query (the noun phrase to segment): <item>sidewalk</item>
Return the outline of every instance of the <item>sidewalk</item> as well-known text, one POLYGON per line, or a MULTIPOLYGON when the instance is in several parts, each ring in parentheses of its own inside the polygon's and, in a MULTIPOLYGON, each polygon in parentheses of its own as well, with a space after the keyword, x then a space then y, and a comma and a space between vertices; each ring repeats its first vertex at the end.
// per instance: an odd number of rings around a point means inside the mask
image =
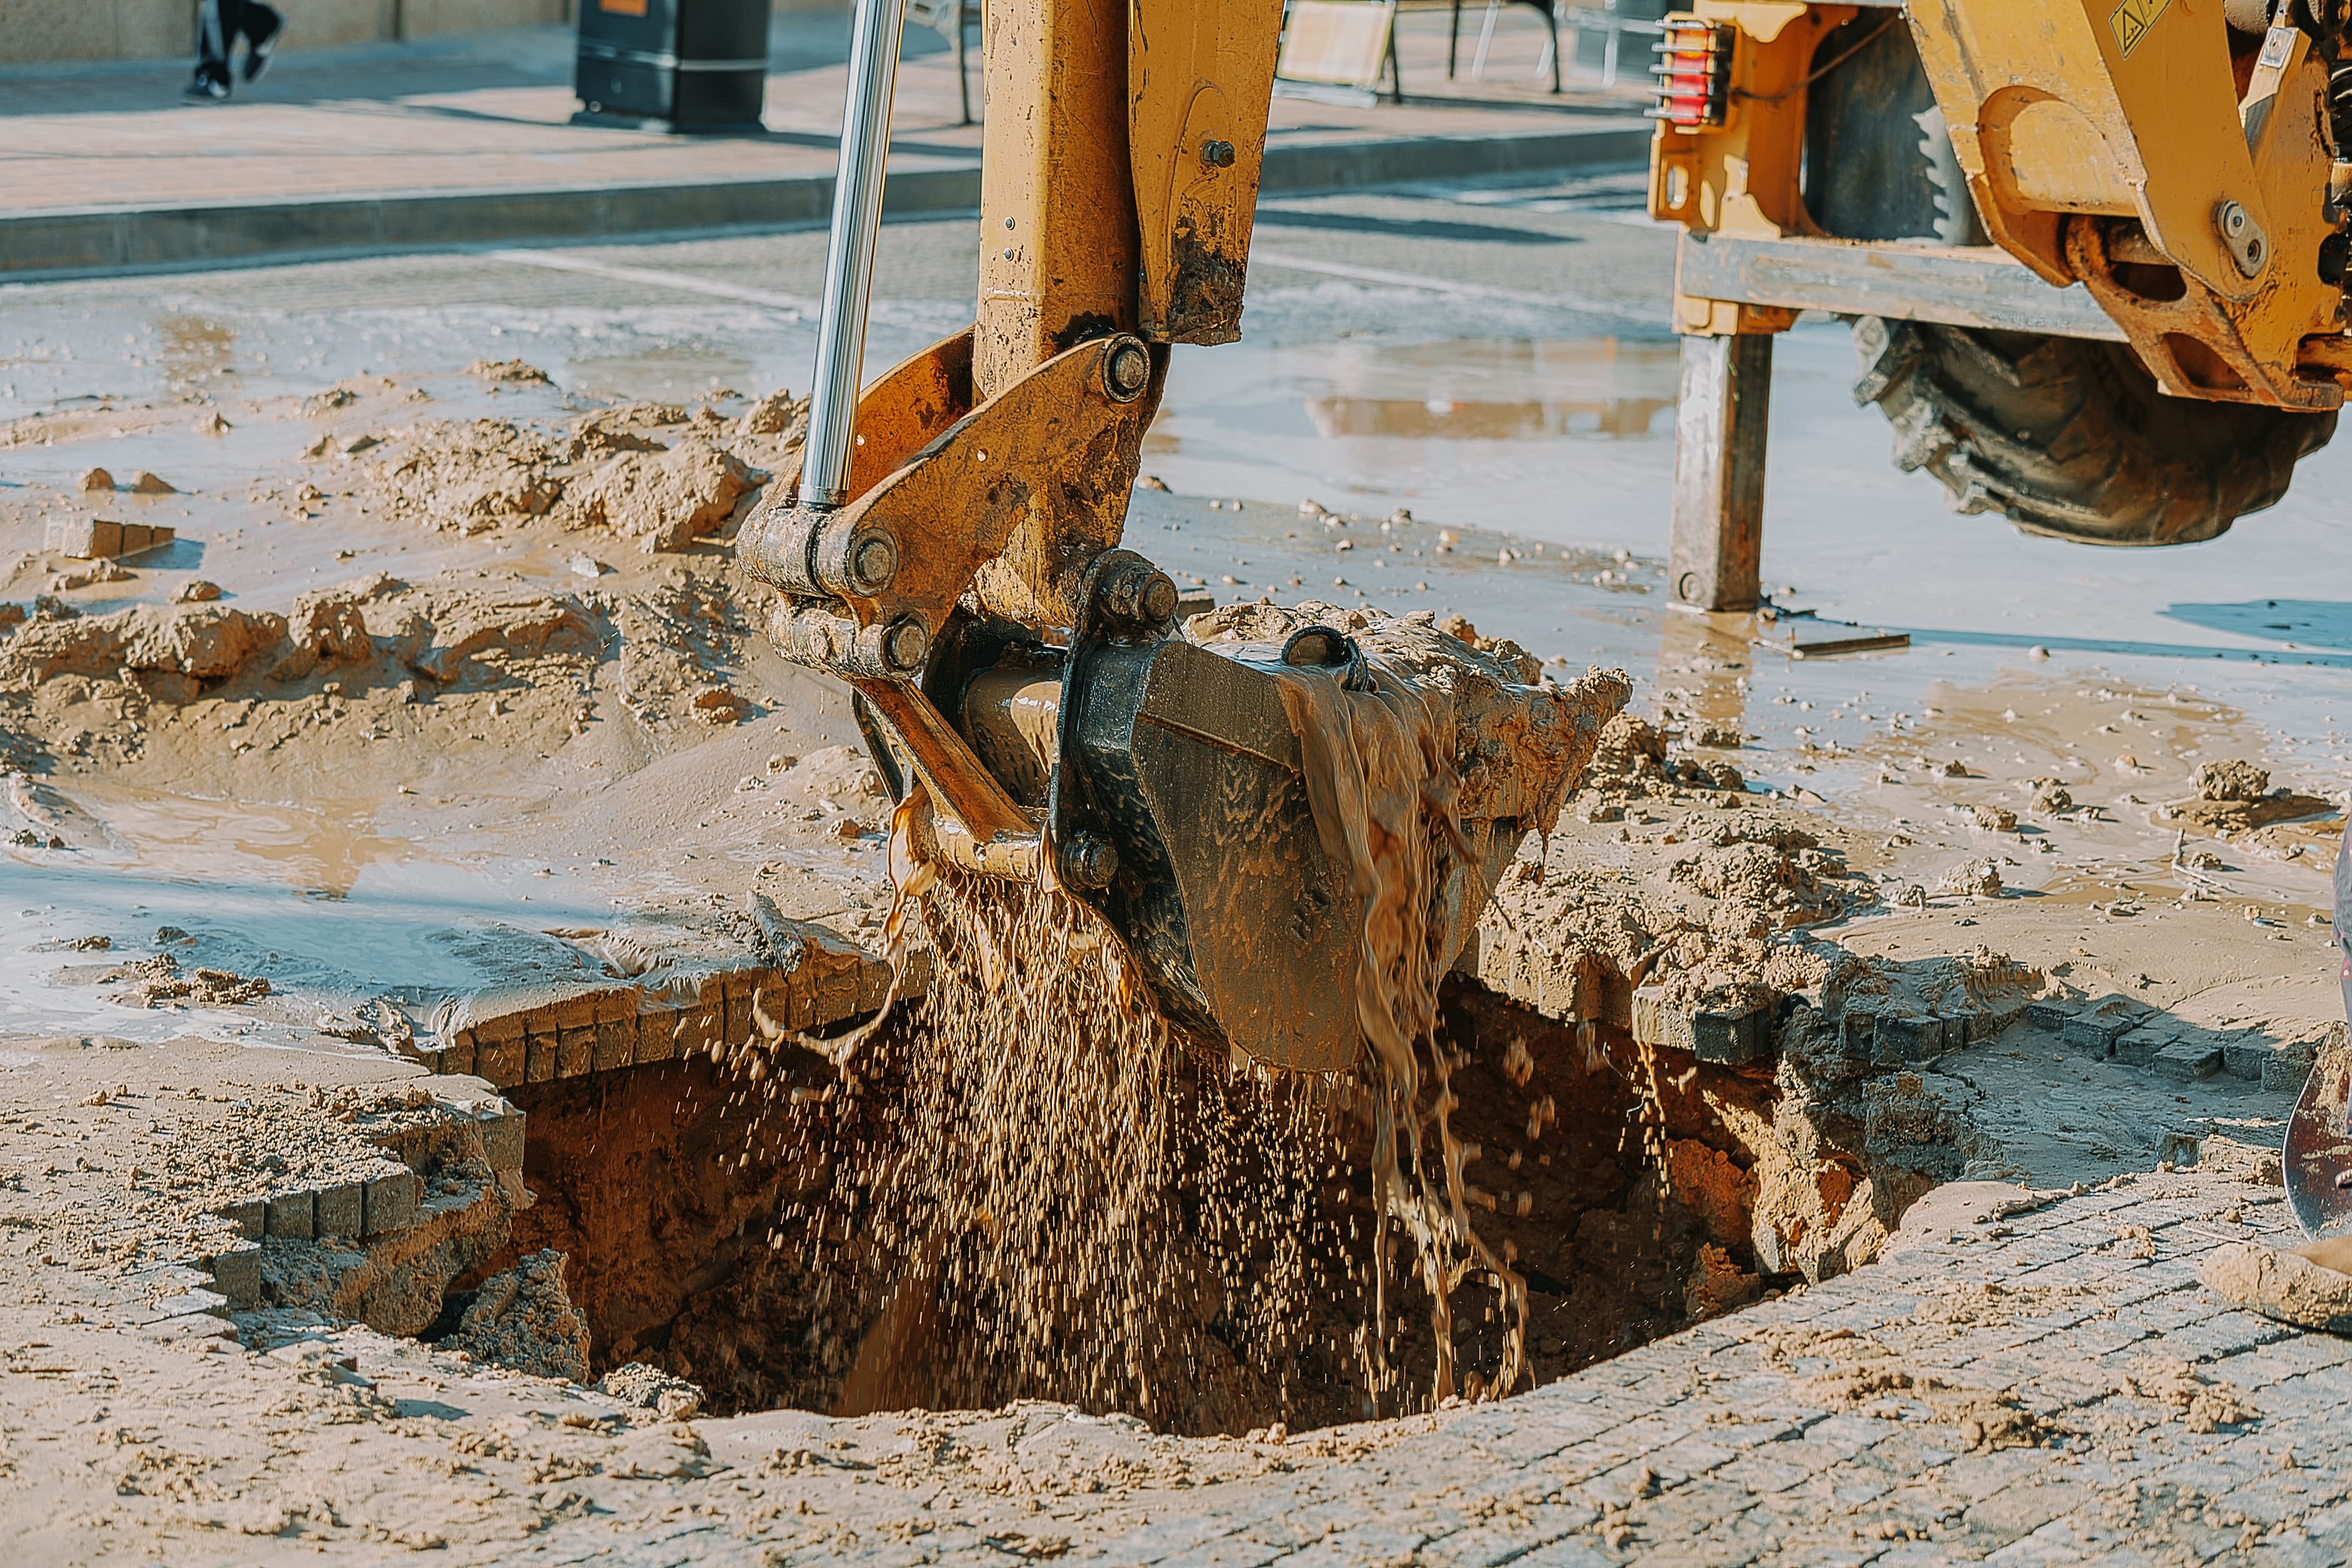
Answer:
MULTIPOLYGON (((565 27, 520 28, 407 46, 372 46, 282 55, 270 77, 226 106, 182 105, 180 61, 0 70, 0 278, 182 267, 355 252, 824 221, 845 79, 846 13, 781 16, 773 28, 763 137, 698 139, 571 126, 572 36, 565 27)), ((1639 162, 1649 138, 1634 81, 1603 94, 1588 73, 1557 97, 1536 85, 1539 27, 1498 28, 1482 82, 1466 80, 1475 32, 1465 26, 1462 81, 1446 81, 1444 14, 1409 13, 1401 30, 1408 102, 1362 108, 1276 99, 1263 187, 1297 190, 1639 162)), ((887 208, 896 214, 966 210, 977 205, 980 128, 961 124, 952 49, 938 34, 909 27, 897 89, 887 208)), ((975 37, 971 71, 976 110, 980 71, 975 37)))

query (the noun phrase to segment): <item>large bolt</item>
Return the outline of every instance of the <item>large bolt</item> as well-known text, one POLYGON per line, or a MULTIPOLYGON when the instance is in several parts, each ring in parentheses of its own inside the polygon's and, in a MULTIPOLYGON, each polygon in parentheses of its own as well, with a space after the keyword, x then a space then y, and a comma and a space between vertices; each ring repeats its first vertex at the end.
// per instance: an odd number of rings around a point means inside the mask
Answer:
POLYGON ((1082 832, 1073 834, 1058 847, 1057 868, 1062 880, 1067 885, 1087 892, 1107 887, 1118 871, 1118 858, 1114 846, 1095 835, 1082 832))
POLYGON ((1235 161, 1235 150, 1230 142, 1210 138, 1202 143, 1201 157, 1203 164, 1211 168, 1221 169, 1232 167, 1235 161))
POLYGON ((2223 200, 2215 210, 2215 222, 2225 241, 2241 273, 2251 279, 2263 272, 2266 258, 2266 238, 2250 213, 2236 200, 2223 200))
POLYGON ((1105 390, 1115 402, 1127 403, 1140 395, 1149 384, 1151 369, 1148 352, 1139 341, 1126 338, 1115 345, 1107 357, 1104 367, 1105 390))
POLYGON ((894 539, 888 534, 877 531, 864 534, 853 541, 848 554, 849 574, 854 587, 866 594, 877 594, 887 588, 894 578, 898 562, 898 552, 894 539))
POLYGON ((1120 620, 1155 625, 1167 621, 1174 615, 1179 596, 1171 578, 1144 561, 1128 561, 1113 569, 1099 587, 1101 607, 1111 616, 1120 620))
POLYGON ((920 669, 929 653, 929 635, 920 621, 910 616, 900 618, 885 632, 882 647, 885 660, 890 668, 902 673, 920 669))
POLYGON ((1145 584, 1140 598, 1142 618, 1155 624, 1166 622, 1174 616, 1179 604, 1178 590, 1167 574, 1155 572, 1145 584))

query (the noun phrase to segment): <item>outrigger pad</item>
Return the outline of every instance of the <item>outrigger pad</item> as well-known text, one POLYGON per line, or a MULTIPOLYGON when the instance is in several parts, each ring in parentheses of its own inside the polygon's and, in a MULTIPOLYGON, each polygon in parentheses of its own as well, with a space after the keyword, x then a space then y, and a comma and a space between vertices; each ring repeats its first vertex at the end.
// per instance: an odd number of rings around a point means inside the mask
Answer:
POLYGON ((1419 962, 1440 974, 1462 950, 1493 887, 1528 830, 1549 826, 1631 689, 1622 673, 1596 671, 1565 687, 1538 681, 1533 661, 1507 647, 1486 653, 1425 624, 1328 606, 1250 605, 1193 618, 1183 640, 1084 648, 1071 683, 1070 769, 1078 786, 1068 825, 1110 839, 1120 870, 1094 900, 1139 956, 1155 995, 1180 1024, 1278 1068, 1329 1072, 1353 1065, 1377 994, 1413 956, 1394 951, 1399 925, 1420 933, 1419 962), (1293 634, 1320 625, 1344 633, 1357 658, 1285 665, 1282 649, 1293 634))

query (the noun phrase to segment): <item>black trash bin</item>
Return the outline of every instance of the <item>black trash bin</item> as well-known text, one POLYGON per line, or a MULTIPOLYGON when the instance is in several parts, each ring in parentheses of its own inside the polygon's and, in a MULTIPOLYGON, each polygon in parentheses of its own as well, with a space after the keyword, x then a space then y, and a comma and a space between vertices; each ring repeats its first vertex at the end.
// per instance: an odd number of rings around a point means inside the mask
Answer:
POLYGON ((768 59, 770 0, 580 0, 575 88, 583 107, 573 117, 573 123, 620 125, 684 132, 760 132, 768 59))

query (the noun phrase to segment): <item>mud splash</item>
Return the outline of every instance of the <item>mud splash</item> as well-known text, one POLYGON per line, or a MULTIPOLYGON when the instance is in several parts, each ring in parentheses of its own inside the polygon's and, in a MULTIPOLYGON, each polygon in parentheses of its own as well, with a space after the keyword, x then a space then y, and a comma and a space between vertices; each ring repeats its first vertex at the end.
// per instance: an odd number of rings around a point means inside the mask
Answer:
POLYGON ((1450 1128, 1452 1060, 1437 1042, 1437 987, 1461 939, 1459 875, 1474 874, 1477 857, 1461 830, 1455 772, 1447 755, 1454 725, 1446 696, 1411 682, 1394 663, 1368 655, 1369 689, 1354 692, 1325 670, 1289 670, 1282 688, 1286 710, 1301 742, 1306 783, 1319 837, 1332 863, 1348 867, 1363 910, 1356 1001, 1369 1051, 1356 1071, 1369 1090, 1374 1125, 1371 1162, 1379 1199, 1373 1252, 1375 1293, 1368 1368, 1376 1394, 1394 1379, 1385 1356, 1390 1224, 1405 1228, 1430 1301, 1435 1353, 1433 1400, 1455 1394, 1453 1298, 1475 1266, 1498 1284, 1507 1321, 1504 1366, 1491 1391, 1474 1373, 1468 1395, 1509 1392, 1525 1374, 1526 1286, 1523 1278, 1481 1239, 1469 1215, 1463 1169, 1468 1151, 1450 1128), (1433 1124, 1438 1147, 1428 1149, 1423 1130, 1433 1124))
POLYGON ((1050 889, 933 868, 921 911, 936 950, 935 979, 917 1028, 881 1036, 850 1062, 861 1080, 888 1080, 884 1128, 817 1236, 845 1239, 860 1227, 890 1260, 894 1285, 844 1383, 842 1410, 991 1405, 1021 1396, 1134 1413, 1161 1427, 1223 1429, 1275 1399, 1323 1287, 1330 1252, 1315 1217, 1315 1184, 1334 1150, 1327 1105, 1315 1086, 1236 1070, 1177 1037, 1138 989, 1117 938, 1086 906, 1050 889))

